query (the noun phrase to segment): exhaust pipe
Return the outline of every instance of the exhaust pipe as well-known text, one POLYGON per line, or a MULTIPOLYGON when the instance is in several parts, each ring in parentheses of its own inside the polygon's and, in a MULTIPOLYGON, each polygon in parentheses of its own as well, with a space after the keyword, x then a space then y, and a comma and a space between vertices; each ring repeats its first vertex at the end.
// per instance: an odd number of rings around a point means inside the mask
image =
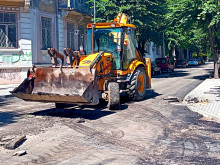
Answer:
POLYGON ((94 50, 94 29, 95 25, 92 25, 92 53, 94 54, 95 53, 94 50))

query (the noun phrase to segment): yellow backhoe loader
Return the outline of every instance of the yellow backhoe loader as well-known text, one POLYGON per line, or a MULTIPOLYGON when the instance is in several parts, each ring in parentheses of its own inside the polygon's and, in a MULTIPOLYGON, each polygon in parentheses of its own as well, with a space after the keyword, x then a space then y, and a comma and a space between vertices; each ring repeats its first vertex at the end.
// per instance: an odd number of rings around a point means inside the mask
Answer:
POLYGON ((12 94, 17 97, 27 101, 54 102, 58 108, 64 103, 73 104, 90 104, 95 105, 99 103, 99 99, 102 98, 108 101, 108 109, 119 109, 120 103, 120 93, 126 92, 132 100, 141 100, 145 98, 146 88, 151 87, 151 62, 149 58, 143 58, 138 52, 136 48, 135 33, 135 26, 127 23, 129 18, 126 14, 119 14, 113 23, 92 23, 87 25, 88 30, 87 37, 86 49, 82 51, 74 51, 69 48, 64 49, 64 55, 52 48, 47 49, 49 56, 50 54, 52 66, 48 67, 33 67, 28 70, 27 77, 19 86, 12 91, 12 94))

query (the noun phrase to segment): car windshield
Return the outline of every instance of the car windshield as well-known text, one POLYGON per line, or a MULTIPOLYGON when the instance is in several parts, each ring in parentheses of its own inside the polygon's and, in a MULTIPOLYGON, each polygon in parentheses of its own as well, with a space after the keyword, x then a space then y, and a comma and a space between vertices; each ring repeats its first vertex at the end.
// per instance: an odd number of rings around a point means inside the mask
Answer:
MULTIPOLYGON (((120 28, 107 28, 105 29, 94 29, 94 51, 97 52, 102 51, 111 53, 115 55, 117 55, 117 50, 119 45, 120 47, 121 43, 121 33, 122 29, 120 28)), ((88 29, 87 40, 86 53, 88 54, 92 54, 92 29, 88 29)))
POLYGON ((163 58, 161 61, 162 64, 165 64, 166 62, 165 58, 164 60, 163 58))

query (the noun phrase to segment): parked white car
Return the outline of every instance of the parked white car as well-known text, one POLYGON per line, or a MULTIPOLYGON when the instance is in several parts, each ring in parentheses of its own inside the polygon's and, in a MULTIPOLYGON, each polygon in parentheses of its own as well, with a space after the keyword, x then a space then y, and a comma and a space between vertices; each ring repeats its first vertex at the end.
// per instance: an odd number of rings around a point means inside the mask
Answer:
POLYGON ((197 60, 195 59, 191 59, 188 61, 188 65, 198 65, 199 64, 197 60))

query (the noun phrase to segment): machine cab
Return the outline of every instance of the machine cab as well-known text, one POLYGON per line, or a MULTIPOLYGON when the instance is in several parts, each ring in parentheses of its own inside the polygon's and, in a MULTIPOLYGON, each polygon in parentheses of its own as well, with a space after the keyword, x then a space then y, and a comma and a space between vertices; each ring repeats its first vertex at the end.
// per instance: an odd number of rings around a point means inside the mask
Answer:
POLYGON ((134 25, 127 24, 126 26, 121 26, 120 24, 116 23, 99 23, 95 24, 89 24, 88 27, 87 40, 86 53, 87 55, 96 53, 101 51, 112 54, 114 56, 113 65, 113 70, 126 70, 133 59, 137 59, 136 50, 135 33, 135 29, 134 25), (89 27, 94 25, 94 52, 92 52, 93 40, 93 29, 89 27))

